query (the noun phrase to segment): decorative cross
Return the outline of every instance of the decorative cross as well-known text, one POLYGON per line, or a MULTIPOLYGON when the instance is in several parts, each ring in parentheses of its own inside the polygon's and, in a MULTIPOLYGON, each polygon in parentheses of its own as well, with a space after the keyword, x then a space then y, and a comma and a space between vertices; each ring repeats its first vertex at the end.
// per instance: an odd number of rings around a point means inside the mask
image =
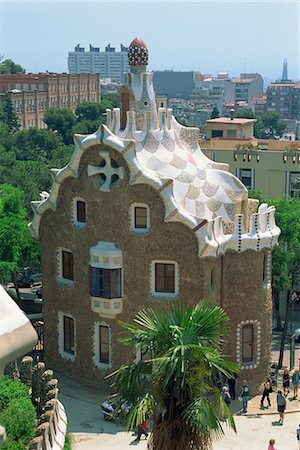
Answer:
POLYGON ((88 165, 88 176, 91 176, 101 174, 105 175, 105 179, 104 183, 99 186, 99 189, 104 192, 110 192, 111 185, 113 184, 115 180, 112 180, 113 176, 115 175, 121 179, 125 178, 124 177, 124 169, 121 167, 113 167, 111 161, 108 151, 104 150, 99 152, 100 156, 104 159, 105 163, 103 167, 99 166, 88 165))

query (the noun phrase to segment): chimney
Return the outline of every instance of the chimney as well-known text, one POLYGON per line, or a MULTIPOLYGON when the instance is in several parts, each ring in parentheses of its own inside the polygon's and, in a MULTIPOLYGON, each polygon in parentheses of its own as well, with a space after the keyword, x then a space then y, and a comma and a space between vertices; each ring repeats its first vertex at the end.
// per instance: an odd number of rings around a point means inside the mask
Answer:
POLYGON ((231 109, 230 110, 230 120, 233 120, 234 118, 234 114, 235 110, 233 108, 231 109))

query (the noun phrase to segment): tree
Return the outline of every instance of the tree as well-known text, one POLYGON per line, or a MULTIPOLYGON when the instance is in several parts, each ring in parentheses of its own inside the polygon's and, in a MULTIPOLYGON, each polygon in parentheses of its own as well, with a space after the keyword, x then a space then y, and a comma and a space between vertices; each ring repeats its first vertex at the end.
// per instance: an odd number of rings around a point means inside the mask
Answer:
POLYGON ((71 110, 66 108, 62 109, 54 108, 49 108, 44 114, 44 121, 51 130, 57 131, 62 138, 64 143, 68 145, 73 142, 72 129, 76 122, 75 117, 71 110))
POLYGON ((54 131, 47 129, 28 128, 14 133, 10 141, 10 146, 14 151, 18 160, 46 162, 51 160, 52 154, 59 146, 63 145, 62 138, 54 131))
POLYGON ((10 59, 5 59, 0 65, 0 73, 3 74, 12 74, 25 73, 25 69, 20 65, 15 63, 10 59))
POLYGON ((20 128, 20 123, 17 115, 14 109, 10 94, 6 92, 0 113, 0 120, 4 122, 7 126, 9 130, 10 131, 14 132, 19 130, 20 128))
POLYGON ((230 378, 237 369, 237 365, 224 359, 220 348, 223 341, 224 334, 228 332, 228 317, 222 309, 202 301, 193 307, 183 306, 181 302, 171 306, 170 311, 141 310, 134 319, 139 326, 127 323, 120 323, 129 332, 128 336, 120 340, 134 351, 138 346, 143 356, 139 362, 121 367, 114 373, 115 380, 113 385, 121 398, 126 400, 129 406, 129 414, 127 420, 127 430, 138 425, 147 418, 155 416, 149 449, 162 450, 208 449, 213 438, 219 438, 223 433, 223 426, 221 422, 225 422, 235 430, 235 424, 229 409, 222 399, 216 384, 217 373, 230 378))
POLYGON ((234 113, 234 117, 237 118, 255 119, 256 118, 255 114, 251 108, 244 108, 239 110, 238 110, 234 113))
POLYGON ((22 203, 22 192, 8 184, 0 185, 0 281, 7 281, 9 274, 12 274, 15 287, 19 302, 20 304, 20 299, 16 279, 16 271, 19 265, 22 249, 27 240, 30 239, 26 221, 26 213, 22 203))
POLYGON ((214 107, 211 114, 211 119, 219 118, 219 111, 217 107, 214 107))
POLYGON ((282 136, 286 128, 286 123, 282 120, 280 120, 279 114, 271 112, 266 112, 259 116, 254 126, 254 134, 256 138, 263 139, 277 139, 282 136))

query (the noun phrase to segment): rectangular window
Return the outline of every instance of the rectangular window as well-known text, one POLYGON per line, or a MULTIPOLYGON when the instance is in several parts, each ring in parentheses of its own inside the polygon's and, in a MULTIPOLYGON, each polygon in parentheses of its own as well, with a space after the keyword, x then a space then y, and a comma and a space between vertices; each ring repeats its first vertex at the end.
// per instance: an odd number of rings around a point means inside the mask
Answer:
POLYGON ((71 354, 74 354, 74 320, 71 318, 67 316, 63 316, 64 336, 64 351, 71 354))
POLYGON ((134 223, 135 228, 147 229, 147 208, 143 207, 135 207, 134 214, 134 223))
POLYGON ((109 364, 109 327, 105 325, 100 325, 99 328, 99 361, 100 363, 109 364))
POLYGON ((223 137, 223 131, 221 130, 212 130, 212 138, 219 137, 223 137))
POLYGON ((95 297, 112 298, 119 298, 122 296, 121 291, 121 269, 109 269, 97 268, 91 267, 91 295, 95 297))
POLYGON ((155 292, 175 293, 175 264, 155 263, 155 264, 155 292))
POLYGON ((251 169, 244 169, 240 168, 242 169, 237 169, 237 176, 248 189, 254 189, 254 183, 253 170, 251 169))
POLYGON ((73 260, 73 254, 70 252, 62 250, 62 277, 67 279, 74 280, 73 260))
POLYGON ((77 201, 77 221, 81 223, 85 223, 86 221, 86 205, 84 201, 77 201))
POLYGON ((230 138, 236 138, 236 130, 227 130, 227 137, 230 138))
POLYGON ((296 198, 300 198, 300 173, 298 172, 290 172, 289 175, 289 190, 288 194, 292 197, 296 198))
POLYGON ((244 325, 242 329, 242 362, 246 362, 253 361, 254 357, 253 352, 253 346, 254 348, 253 341, 253 325, 249 324, 251 325, 244 325))

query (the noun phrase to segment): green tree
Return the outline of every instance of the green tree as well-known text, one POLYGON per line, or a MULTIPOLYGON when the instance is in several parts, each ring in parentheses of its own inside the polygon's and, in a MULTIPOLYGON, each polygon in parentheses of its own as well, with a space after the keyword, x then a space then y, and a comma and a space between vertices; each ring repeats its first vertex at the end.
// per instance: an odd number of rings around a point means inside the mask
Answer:
POLYGON ((217 107, 214 107, 211 114, 211 119, 214 119, 219 118, 219 111, 217 107))
POLYGON ((62 138, 54 131, 47 129, 28 128, 14 133, 10 141, 10 146, 15 152, 17 160, 46 162, 51 160, 52 154, 59 146, 63 145, 62 138))
POLYGON ((12 74, 25 73, 25 69, 20 65, 15 63, 10 59, 7 59, 0 63, 0 73, 3 74, 12 74))
POLYGON ((120 97, 119 93, 116 93, 112 94, 103 94, 101 104, 103 104, 104 100, 106 103, 110 105, 109 108, 116 108, 120 107, 120 97))
POLYGON ((10 93, 6 93, 3 101, 1 110, 0 111, 0 120, 4 122, 7 126, 9 130, 10 131, 14 132, 19 130, 20 128, 20 123, 17 115, 14 109, 10 93))
POLYGON ((238 110, 234 113, 234 117, 237 118, 255 119, 256 118, 255 114, 251 108, 244 108, 239 110, 238 110))
POLYGON ((26 217, 26 212, 23 206, 22 199, 22 192, 8 184, 0 185, 0 281, 6 281, 9 279, 9 275, 12 274, 15 287, 19 302, 20 300, 18 288, 16 280, 16 272, 19 266, 21 253, 26 241, 30 238, 27 226, 26 217))
POLYGON ((64 143, 68 145, 68 144, 72 144, 73 140, 72 131, 72 127, 76 124, 76 119, 74 115, 70 109, 49 108, 44 114, 44 121, 51 130, 57 131, 62 138, 64 143))
POLYGON ((77 120, 81 121, 85 119, 92 121, 98 119, 100 114, 100 105, 101 104, 84 101, 78 105, 75 111, 75 116, 77 120))
POLYGON ((127 429, 138 426, 144 419, 155 416, 149 449, 162 450, 208 449, 213 438, 219 438, 223 433, 223 423, 226 423, 235 430, 235 424, 229 409, 222 399, 216 384, 216 374, 220 373, 230 377, 237 368, 236 364, 225 360, 220 350, 224 334, 228 332, 228 318, 223 309, 201 302, 194 307, 184 306, 180 303, 171 306, 169 311, 141 310, 134 319, 138 326, 126 323, 120 323, 130 334, 120 340, 134 351, 138 345, 144 357, 139 362, 121 367, 113 374, 115 378, 114 385, 120 397, 126 400, 130 408, 127 420, 127 429))
POLYGON ((286 128, 286 123, 282 120, 280 120, 279 114, 271 112, 266 112, 259 116, 254 126, 254 134, 256 138, 263 139, 277 139, 282 136, 286 128))

